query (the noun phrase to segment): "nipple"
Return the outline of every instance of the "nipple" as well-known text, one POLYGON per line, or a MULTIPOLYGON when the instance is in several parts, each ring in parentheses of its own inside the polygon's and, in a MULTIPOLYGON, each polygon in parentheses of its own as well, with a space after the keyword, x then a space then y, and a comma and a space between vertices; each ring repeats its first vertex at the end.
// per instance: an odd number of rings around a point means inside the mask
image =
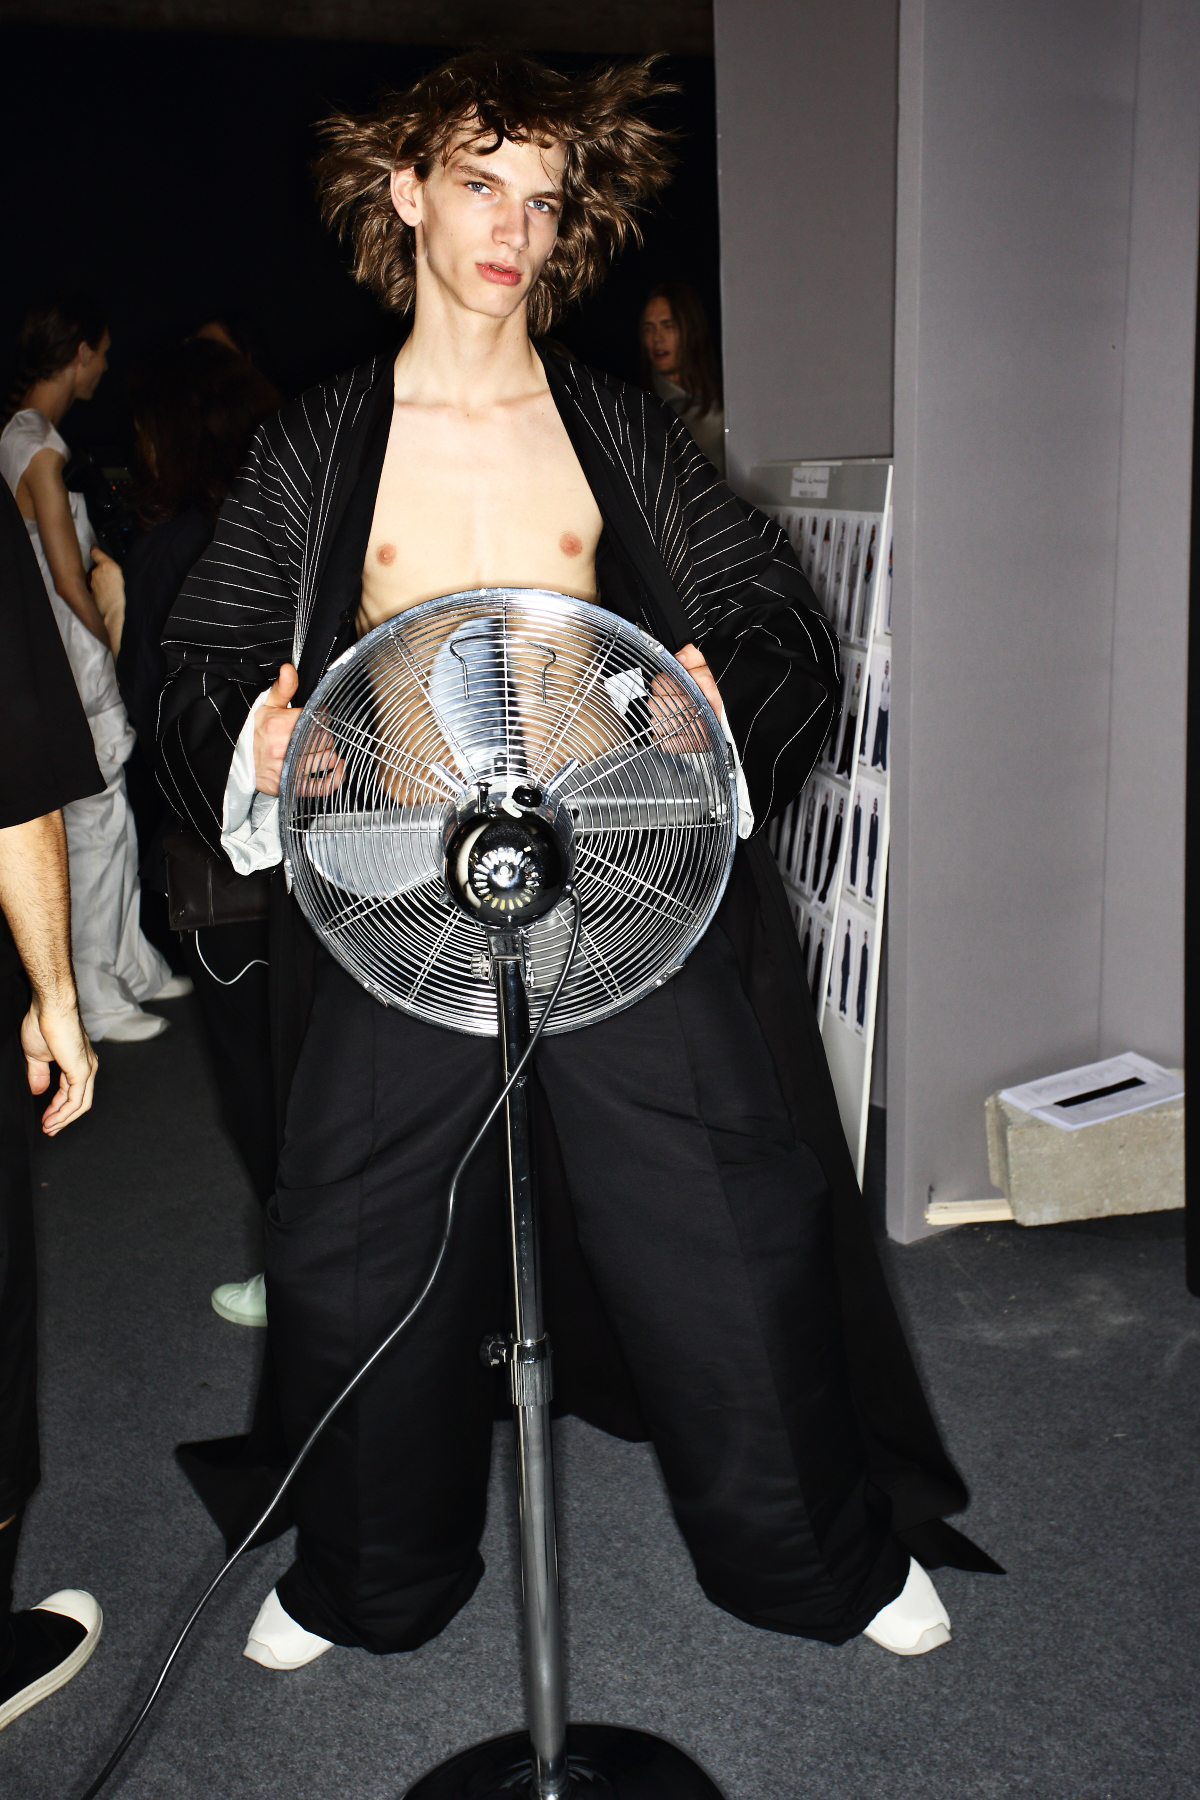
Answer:
POLYGON ((396 560, 397 554, 397 547, 390 543, 384 543, 376 550, 376 559, 381 565, 388 566, 396 560))
POLYGON ((569 557, 579 556, 583 548, 582 540, 576 535, 568 531, 563 533, 559 540, 559 547, 563 554, 569 557))

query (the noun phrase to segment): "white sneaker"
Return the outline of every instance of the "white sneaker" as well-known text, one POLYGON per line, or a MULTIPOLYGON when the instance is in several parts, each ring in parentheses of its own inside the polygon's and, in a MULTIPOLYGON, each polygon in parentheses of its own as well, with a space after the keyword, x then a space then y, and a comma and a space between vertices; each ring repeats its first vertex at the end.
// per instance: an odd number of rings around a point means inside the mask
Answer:
POLYGON ((92 1033, 93 1041, 131 1042, 147 1040, 157 1037, 169 1029, 169 1021, 161 1015, 146 1012, 139 1008, 131 1008, 128 1013, 122 1015, 101 1033, 92 1033))
POLYGON ((231 1323, 253 1327, 266 1327, 267 1321, 264 1275, 260 1273, 241 1283, 229 1283, 218 1286, 211 1295, 211 1306, 219 1316, 231 1323))
POLYGON ((83 1590, 65 1590, 56 1592, 33 1609, 10 1616, 14 1643, 14 1663, 0 1687, 0 1729, 68 1682, 90 1658, 99 1639, 103 1622, 101 1609, 93 1597, 83 1590), (71 1623, 62 1626, 49 1614, 71 1623))
POLYGON ((900 1595, 876 1615, 862 1634, 897 1655, 913 1656, 923 1654, 950 1641, 951 1634, 949 1617, 927 1572, 915 1559, 911 1559, 906 1583, 900 1595))
POLYGON ((188 996, 194 992, 194 984, 191 978, 185 974, 176 974, 171 977, 162 988, 151 997, 154 1002, 171 1000, 188 996))
POLYGON ((273 1588, 263 1603, 253 1626, 243 1653, 245 1657, 273 1670, 294 1670, 314 1661, 332 1646, 330 1641, 306 1631, 288 1615, 273 1588))

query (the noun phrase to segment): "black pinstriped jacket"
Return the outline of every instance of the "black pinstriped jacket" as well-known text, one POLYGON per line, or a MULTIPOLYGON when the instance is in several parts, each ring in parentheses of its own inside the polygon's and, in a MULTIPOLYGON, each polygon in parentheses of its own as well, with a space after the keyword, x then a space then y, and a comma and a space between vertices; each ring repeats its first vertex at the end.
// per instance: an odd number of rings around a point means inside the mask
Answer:
MULTIPOLYGON (((605 521, 596 569, 603 605, 636 621, 673 650, 692 640, 701 646, 719 684, 747 778, 758 830, 740 849, 718 919, 735 948, 744 985, 775 1061, 798 1136, 814 1150, 828 1179, 847 1361, 874 1478, 892 1496, 895 1527, 926 1557, 979 1567, 974 1547, 936 1520, 966 1504, 966 1490, 941 1445, 884 1281, 845 1140, 780 877, 760 830, 799 791, 829 730, 841 690, 837 646, 781 529, 732 494, 672 412, 651 396, 551 354, 543 357, 553 397, 605 521)), ((302 396, 263 427, 221 515, 213 541, 182 589, 162 640, 172 672, 160 704, 160 777, 174 806, 215 849, 219 842, 222 799, 236 739, 253 700, 288 659, 299 667, 301 701, 352 636, 366 542, 392 406, 392 355, 384 355, 302 396)), ((281 1122, 307 1016, 314 944, 280 881, 274 881, 271 949, 277 1091, 281 1122)), ((605 1326, 580 1299, 575 1350, 555 1341, 563 1406, 624 1437, 642 1435, 636 1404, 610 1355, 605 1326), (570 1393, 570 1366, 588 1368, 587 1395, 570 1393)), ((564 1266, 548 1271, 548 1287, 571 1293, 576 1277, 564 1266)), ((557 1203, 543 1172, 542 1210, 557 1203)), ((573 1233, 554 1232, 559 1257, 573 1233)))
MULTIPOLYGON (((655 397, 550 354, 544 359, 553 396, 605 519, 597 570, 603 604, 636 620, 672 650, 691 640, 701 645, 720 687, 745 769, 758 829, 800 791, 828 731, 841 689, 837 645, 781 528, 736 498, 695 446, 680 420, 655 397)), ((301 699, 312 690, 343 639, 348 601, 358 604, 334 556, 340 527, 382 406, 390 401, 392 357, 386 354, 308 392, 263 426, 223 511, 212 544, 186 581, 163 638, 172 674, 159 715, 164 781, 174 805, 215 849, 219 841, 221 800, 235 739, 252 700, 288 659, 301 671, 301 699)))

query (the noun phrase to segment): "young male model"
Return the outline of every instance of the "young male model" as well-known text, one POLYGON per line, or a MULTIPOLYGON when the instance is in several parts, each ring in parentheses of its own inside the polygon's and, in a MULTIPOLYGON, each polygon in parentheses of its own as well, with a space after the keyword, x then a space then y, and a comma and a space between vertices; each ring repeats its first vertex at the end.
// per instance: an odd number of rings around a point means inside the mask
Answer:
MULTIPOLYGON (((347 644, 405 608, 452 591, 495 585, 556 589, 626 615, 670 646, 732 725, 759 830, 797 794, 828 731, 841 685, 835 644, 781 530, 734 498, 661 402, 538 347, 557 309, 593 282, 667 172, 663 137, 644 116, 656 90, 644 65, 570 81, 519 58, 467 57, 450 62, 368 121, 334 120, 320 178, 326 214, 352 241, 356 275, 413 324, 402 347, 304 396, 265 427, 166 631, 175 671, 162 702, 162 754, 177 805, 243 869, 279 862, 276 792, 296 710, 347 644)), ((937 1438, 883 1285, 842 1135, 783 892, 762 835, 742 846, 722 910, 680 974, 642 1003, 596 1026, 543 1041, 538 1053, 540 1168, 557 1385, 567 1408, 630 1437, 651 1437, 701 1584, 713 1601, 754 1624, 837 1643, 865 1630, 901 1654, 931 1648, 948 1637, 946 1614, 898 1530, 935 1563, 966 1543, 937 1521, 966 1495, 937 1438)), ((268 1314, 285 1441, 290 1451, 415 1291, 438 1229, 449 1175, 497 1078, 496 1044, 428 1026, 374 1001, 320 948, 277 879, 272 949, 283 1140, 267 1242, 268 1314)), ((496 1386, 477 1347, 508 1313, 499 1145, 471 1164, 446 1271, 408 1336, 326 1431, 295 1486, 298 1557, 255 1621, 246 1653, 270 1667, 296 1667, 337 1643, 382 1652, 413 1648, 441 1630, 477 1585, 496 1386)))

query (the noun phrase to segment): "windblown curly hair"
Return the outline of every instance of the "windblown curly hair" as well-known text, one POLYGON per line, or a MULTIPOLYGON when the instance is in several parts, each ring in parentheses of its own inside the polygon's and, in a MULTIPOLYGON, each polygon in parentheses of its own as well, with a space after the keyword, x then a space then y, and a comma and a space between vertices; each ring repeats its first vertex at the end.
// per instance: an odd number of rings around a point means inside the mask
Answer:
POLYGON ((444 162, 464 143, 486 156, 505 141, 562 146, 565 156, 563 203, 556 245, 527 300, 530 334, 542 335, 564 308, 596 284, 627 239, 641 240, 636 214, 668 182, 674 158, 667 144, 674 134, 643 116, 646 104, 677 89, 653 77, 654 58, 568 78, 520 55, 474 52, 455 57, 363 119, 335 113, 320 127, 327 146, 316 165, 319 204, 325 222, 353 246, 353 276, 398 314, 412 307, 415 291, 415 231, 397 216, 389 192, 392 171, 411 167, 424 180, 437 157, 444 162))

